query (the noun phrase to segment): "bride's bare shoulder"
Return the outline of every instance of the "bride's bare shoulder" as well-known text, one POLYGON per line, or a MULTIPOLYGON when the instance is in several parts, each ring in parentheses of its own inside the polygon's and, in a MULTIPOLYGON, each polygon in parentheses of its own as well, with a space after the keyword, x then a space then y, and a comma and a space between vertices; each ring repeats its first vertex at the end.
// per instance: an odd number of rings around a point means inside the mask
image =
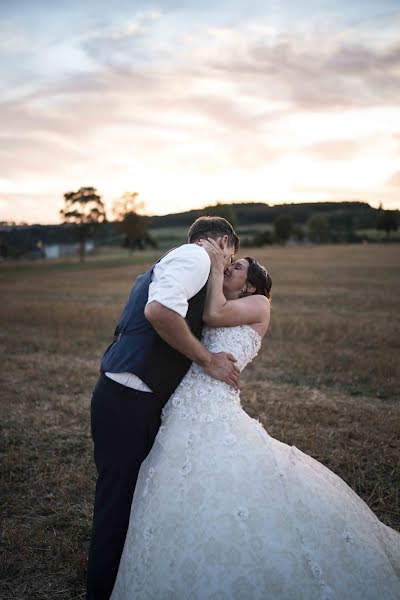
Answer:
POLYGON ((270 320, 270 300, 266 296, 259 294, 251 296, 247 297, 251 301, 253 306, 257 308, 258 318, 255 322, 249 323, 252 328, 259 334, 261 338, 265 336, 267 332, 269 326, 270 320))
POLYGON ((207 326, 232 326, 244 324, 265 323, 269 320, 269 304, 268 299, 264 296, 258 295, 247 296, 233 300, 230 300, 216 309, 212 310, 208 307, 203 314, 203 320, 207 326))
POLYGON ((248 306, 252 306, 256 307, 264 313, 265 311, 270 312, 270 300, 265 296, 261 294, 255 294, 253 295, 244 297, 238 299, 248 306))

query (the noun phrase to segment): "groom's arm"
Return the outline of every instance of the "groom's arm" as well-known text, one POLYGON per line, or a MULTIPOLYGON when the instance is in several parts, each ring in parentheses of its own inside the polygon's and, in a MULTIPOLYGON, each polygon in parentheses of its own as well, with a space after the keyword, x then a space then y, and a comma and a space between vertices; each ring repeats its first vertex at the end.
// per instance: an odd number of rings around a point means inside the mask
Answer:
POLYGON ((145 315, 162 339, 191 360, 201 365, 208 374, 237 387, 238 381, 238 370, 234 365, 235 358, 225 353, 212 353, 204 347, 191 331, 185 320, 188 308, 188 301, 199 292, 206 283, 210 272, 210 259, 205 250, 196 244, 185 244, 169 253, 154 266, 153 279, 149 288, 148 302, 145 308, 145 315))
POLYGON ((145 315, 154 328, 163 340, 194 362, 198 363, 203 368, 206 373, 215 378, 224 381, 236 389, 239 389, 239 370, 235 365, 236 360, 234 356, 228 353, 223 352, 217 353, 212 353, 206 348, 201 343, 193 334, 184 318, 175 312, 156 301, 153 301, 145 306, 145 315))
POLYGON ((151 283, 149 287, 148 302, 156 301, 185 318, 187 314, 189 300, 197 294, 207 282, 210 272, 211 260, 205 249, 196 244, 184 244, 168 253, 154 266, 151 283))

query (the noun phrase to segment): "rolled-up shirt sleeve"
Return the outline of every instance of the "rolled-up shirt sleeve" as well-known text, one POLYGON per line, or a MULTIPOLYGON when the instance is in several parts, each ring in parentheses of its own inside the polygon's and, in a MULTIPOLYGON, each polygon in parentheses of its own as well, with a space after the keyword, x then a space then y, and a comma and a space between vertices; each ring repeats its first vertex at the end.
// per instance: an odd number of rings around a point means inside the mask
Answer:
POLYGON ((210 258, 204 249, 196 244, 185 244, 171 251, 156 264, 153 271, 153 277, 149 287, 148 303, 156 301, 185 318, 188 310, 188 301, 200 291, 206 283, 210 272, 210 258))

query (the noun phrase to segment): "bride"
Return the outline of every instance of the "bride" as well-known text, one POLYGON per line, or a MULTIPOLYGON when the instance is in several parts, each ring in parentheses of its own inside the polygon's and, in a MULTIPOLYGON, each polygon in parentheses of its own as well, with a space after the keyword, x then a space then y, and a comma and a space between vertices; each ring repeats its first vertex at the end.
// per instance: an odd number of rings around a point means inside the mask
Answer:
MULTIPOLYGON (((163 409, 162 422, 152 450, 142 465, 133 499, 128 532, 111 600, 395 600, 400 598, 400 534, 382 523, 362 500, 344 481, 323 465, 298 449, 276 440, 241 408, 239 392, 220 381, 208 376, 194 363, 163 409)), ((202 242, 211 256, 212 269, 209 281, 204 319, 203 342, 212 352, 233 352, 242 370, 257 354, 269 325, 271 279, 263 267, 250 258, 238 260, 224 270, 224 259, 217 245, 212 240, 202 242)))

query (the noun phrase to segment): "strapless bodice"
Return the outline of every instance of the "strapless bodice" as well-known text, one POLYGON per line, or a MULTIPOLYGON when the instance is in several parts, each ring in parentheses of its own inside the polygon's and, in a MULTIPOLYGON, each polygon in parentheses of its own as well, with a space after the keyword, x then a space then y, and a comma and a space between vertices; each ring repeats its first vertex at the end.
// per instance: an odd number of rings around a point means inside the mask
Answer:
MULTIPOLYGON (((198 418, 204 421, 213 421, 218 418, 228 418, 233 408, 240 409, 240 393, 227 384, 208 375, 204 371, 198 364, 192 363, 191 367, 163 409, 163 421, 169 414, 178 412, 180 419, 198 418)), ((260 350, 262 338, 250 325, 240 325, 232 327, 204 327, 201 342, 213 353, 224 352, 231 353, 237 360, 236 364, 241 371, 253 360, 260 350)))

